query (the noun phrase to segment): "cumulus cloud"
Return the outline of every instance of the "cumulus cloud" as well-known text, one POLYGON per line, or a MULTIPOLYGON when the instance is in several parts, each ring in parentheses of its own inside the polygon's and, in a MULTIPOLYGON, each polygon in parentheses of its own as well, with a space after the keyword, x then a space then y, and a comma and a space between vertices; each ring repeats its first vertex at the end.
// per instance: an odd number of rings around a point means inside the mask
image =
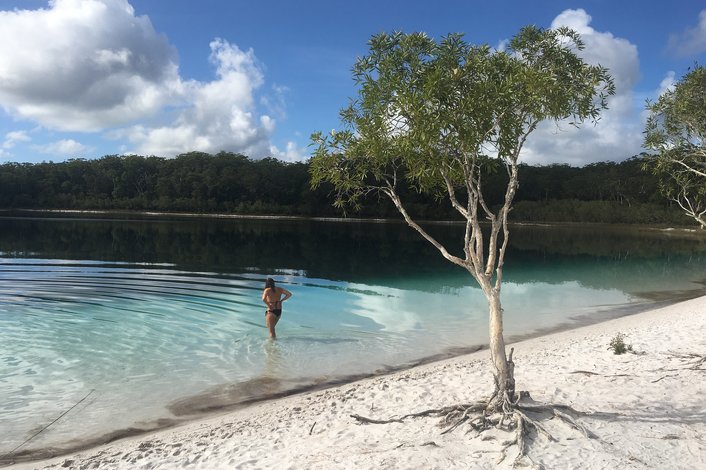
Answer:
POLYGON ((42 153, 68 157, 79 157, 84 156, 94 150, 90 147, 82 144, 72 139, 65 139, 43 145, 36 145, 31 147, 42 153))
POLYGON ((675 75, 675 71, 669 71, 665 77, 660 83, 659 88, 657 91, 657 95, 658 97, 669 91, 673 90, 676 83, 675 75))
POLYGON ((184 84, 186 100, 190 105, 182 109, 172 124, 151 128, 141 125, 133 126, 116 133, 135 144, 137 153, 160 155, 171 155, 194 150, 209 152, 224 150, 237 151, 253 157, 262 157, 270 154, 269 138, 275 127, 275 120, 267 115, 257 115, 254 91, 263 84, 263 73, 252 50, 244 51, 222 39, 217 39, 210 43, 211 51, 210 60, 216 69, 217 79, 210 82, 191 81, 184 84))
POLYGON ((155 32, 147 16, 136 17, 132 6, 125 0, 53 0, 47 9, 0 11, 0 88, 0 104, 13 116, 35 121, 49 128, 67 131, 95 131, 152 115, 178 95, 180 85, 175 51, 163 36, 155 32))
POLYGON ((678 34, 671 35, 668 42, 668 47, 678 55, 683 57, 687 56, 696 55, 706 51, 706 10, 702 10, 699 14, 698 23, 695 27, 689 28, 678 34))
POLYGON ((279 85, 272 85, 272 93, 268 96, 263 96, 260 100, 261 104, 267 109, 269 113, 279 119, 286 119, 286 95, 289 90, 287 87, 279 85))
MULTIPOLYGON (((646 98, 647 102, 654 102, 660 98, 663 94, 669 91, 673 90, 676 83, 675 72, 673 71, 668 71, 665 76, 661 81, 658 87, 646 98)), ((642 126, 644 126, 649 117, 651 113, 646 107, 640 113, 642 126)))
POLYGON ((27 142, 31 140, 26 131, 11 131, 6 134, 4 140, 2 144, 2 149, 10 149, 15 146, 19 142, 27 142))
POLYGON ((274 145, 270 146, 270 155, 280 160, 291 162, 295 162, 304 160, 306 156, 305 150, 297 146, 295 142, 291 141, 287 142, 285 150, 280 150, 274 145))
MULTIPOLYGON (((179 74, 176 52, 165 37, 155 31, 148 17, 137 15, 127 0, 52 0, 45 9, 0 11, 0 105, 15 118, 33 121, 51 130, 90 132, 107 131, 108 136, 127 140, 134 148, 128 149, 137 153, 167 156, 194 150, 209 152, 224 150, 260 157, 272 154, 270 138, 277 123, 272 116, 257 113, 258 103, 280 119, 285 119, 284 97, 285 87, 274 87, 270 98, 258 99, 255 92, 264 84, 263 68, 252 50, 245 51, 225 40, 217 39, 210 44, 210 61, 214 67, 215 77, 212 81, 185 80, 179 74)), ((50 153, 61 149, 82 152, 87 150, 75 141, 64 140, 62 145, 40 147, 50 153)))
POLYGON ((523 152, 524 161, 535 164, 566 163, 577 165, 606 160, 621 160, 640 152, 642 141, 642 124, 639 113, 636 109, 633 88, 639 77, 639 63, 637 47, 626 39, 615 37, 611 32, 598 32, 590 26, 591 18, 582 8, 575 10, 566 10, 557 16, 551 24, 552 28, 567 26, 577 31, 581 36, 587 47, 579 54, 586 62, 607 67, 615 82, 616 94, 608 99, 609 110, 603 112, 599 123, 595 126, 587 122, 579 130, 566 123, 545 123, 538 128, 528 141, 523 152))
POLYGON ((510 40, 506 39, 503 39, 498 42, 494 49, 497 51, 502 52, 506 51, 509 45, 510 40))

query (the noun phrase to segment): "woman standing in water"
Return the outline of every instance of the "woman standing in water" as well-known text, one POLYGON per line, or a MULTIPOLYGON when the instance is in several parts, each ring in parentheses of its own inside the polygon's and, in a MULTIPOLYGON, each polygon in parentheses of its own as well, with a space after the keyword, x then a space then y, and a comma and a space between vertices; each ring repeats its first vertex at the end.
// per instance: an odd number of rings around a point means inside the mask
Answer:
POLYGON ((266 324, 268 328, 272 339, 276 339, 275 326, 281 317, 282 309, 282 303, 293 295, 286 289, 275 286, 275 281, 271 278, 267 278, 266 281, 265 288, 262 295, 262 300, 267 306, 265 317, 266 324))

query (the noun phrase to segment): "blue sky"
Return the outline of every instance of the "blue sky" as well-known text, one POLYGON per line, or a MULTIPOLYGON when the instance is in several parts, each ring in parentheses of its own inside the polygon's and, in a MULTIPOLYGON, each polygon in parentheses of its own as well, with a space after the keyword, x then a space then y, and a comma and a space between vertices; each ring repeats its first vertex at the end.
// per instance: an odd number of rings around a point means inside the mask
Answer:
POLYGON ((339 127, 338 111, 355 92, 349 71, 356 57, 366 53, 369 36, 382 31, 423 31, 438 38, 450 32, 464 32, 468 42, 498 46, 529 23, 548 28, 567 24, 580 32, 588 45, 583 58, 609 67, 617 83, 617 93, 600 123, 577 131, 563 124, 543 126, 533 134, 522 155, 526 162, 543 164, 560 162, 580 165, 596 161, 625 159, 641 151, 645 99, 654 99, 697 62, 703 64, 706 54, 706 2, 689 0, 657 1, 653 0, 515 1, 322 1, 292 2, 204 0, 94 0, 14 1, 0 0, 0 162, 61 161, 70 158, 94 158, 109 154, 133 153, 168 157, 191 150, 240 152, 255 158, 272 156, 289 161, 307 159, 310 133, 339 127))

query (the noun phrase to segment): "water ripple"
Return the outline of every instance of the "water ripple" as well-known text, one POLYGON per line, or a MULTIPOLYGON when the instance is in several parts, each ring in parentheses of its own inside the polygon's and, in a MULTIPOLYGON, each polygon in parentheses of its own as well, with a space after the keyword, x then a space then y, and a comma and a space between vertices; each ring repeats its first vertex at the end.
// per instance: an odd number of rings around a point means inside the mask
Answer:
MULTIPOLYGON (((296 295, 286 303, 276 342, 268 341, 260 295, 264 277, 257 267, 240 266, 240 272, 188 271, 171 264, 0 258, 0 428, 4 438, 0 444, 0 455, 7 452, 67 410, 91 390, 97 391, 84 403, 32 441, 28 448, 55 446, 76 439, 89 439, 118 430, 175 418, 173 411, 211 409, 214 402, 196 403, 203 398, 228 406, 228 400, 251 400, 261 389, 272 395, 309 384, 372 373, 448 351, 486 343, 487 305, 480 291, 465 281, 422 276, 405 278, 394 286, 336 281, 311 277, 303 270, 275 269, 278 281, 296 295)), ((636 301, 626 288, 592 288, 579 281, 503 283, 504 304, 507 336, 529 334, 572 321, 572 317, 614 309, 636 301)))
MULTIPOLYGON (((0 452, 9 450, 72 405, 87 390, 96 389, 95 397, 31 442, 34 447, 53 445, 78 437, 85 438, 169 416, 168 404, 224 384, 249 383, 261 376, 277 377, 278 383, 302 385, 302 377, 330 377, 376 370, 382 363, 409 356, 410 346, 396 331, 403 324, 385 317, 375 299, 390 297, 389 292, 375 287, 305 277, 304 271, 279 270, 284 285, 296 292, 297 302, 286 310, 278 328, 286 332, 276 344, 268 341, 260 296, 263 278, 256 269, 243 268, 242 274, 183 271, 174 265, 137 263, 0 258, 0 429, 12 438, 1 445, 0 452)), ((426 354, 422 347, 414 354, 426 354)))

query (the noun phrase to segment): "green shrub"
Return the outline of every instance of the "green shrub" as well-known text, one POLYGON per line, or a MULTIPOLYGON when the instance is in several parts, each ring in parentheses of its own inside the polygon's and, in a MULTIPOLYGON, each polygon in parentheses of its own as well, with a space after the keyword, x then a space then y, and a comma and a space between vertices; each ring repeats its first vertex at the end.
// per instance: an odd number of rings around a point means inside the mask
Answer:
POLYGON ((621 333, 617 333, 611 340, 608 349, 613 349, 614 354, 618 355, 633 351, 632 345, 627 345, 624 340, 626 336, 621 333))

